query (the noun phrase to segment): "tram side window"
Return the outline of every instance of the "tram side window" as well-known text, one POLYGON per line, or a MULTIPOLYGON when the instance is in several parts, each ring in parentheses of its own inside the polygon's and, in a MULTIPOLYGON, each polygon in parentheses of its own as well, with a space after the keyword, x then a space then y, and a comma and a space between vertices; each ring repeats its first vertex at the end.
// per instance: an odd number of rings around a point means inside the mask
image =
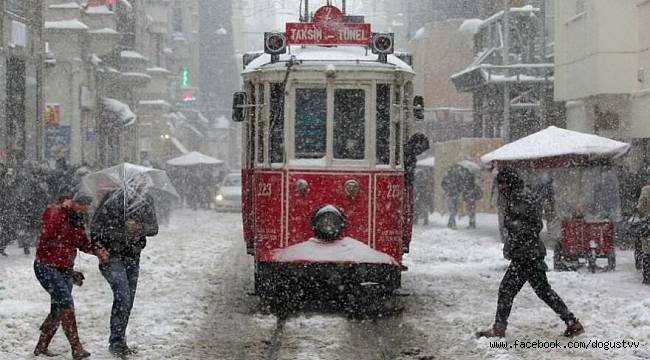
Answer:
MULTIPOLYGON (((264 135, 266 132, 263 107, 260 106, 258 113, 258 127, 257 125, 258 134, 257 163, 264 163, 264 135)), ((265 99, 264 88, 264 84, 259 84, 258 89, 258 98, 260 105, 264 104, 265 99)))
POLYGON ((326 133, 327 111, 327 93, 326 89, 315 89, 296 89, 296 94, 295 105, 296 109, 295 118, 295 155, 297 159, 312 159, 323 158, 326 153, 326 133))
POLYGON ((271 83, 270 106, 270 127, 271 131, 270 138, 270 161, 273 163, 282 163, 284 160, 284 110, 285 103, 284 94, 284 87, 282 83, 271 83))
MULTIPOLYGON (((247 141, 248 145, 247 156, 248 167, 250 168, 254 167, 255 159, 255 148, 256 128, 255 130, 256 113, 257 109, 255 105, 249 108, 249 117, 248 126, 250 130, 249 135, 247 141)), ((247 89, 250 99, 250 103, 254 105, 256 104, 255 87, 252 83, 248 83, 247 89)))
POLYGON ((391 109, 390 102, 390 93, 391 89, 389 84, 377 84, 377 117, 376 121, 377 123, 376 143, 377 163, 383 165, 389 164, 390 160, 390 113, 391 109))
POLYGON ((334 158, 341 159, 364 159, 365 155, 365 91, 360 89, 336 89, 334 93, 334 158))

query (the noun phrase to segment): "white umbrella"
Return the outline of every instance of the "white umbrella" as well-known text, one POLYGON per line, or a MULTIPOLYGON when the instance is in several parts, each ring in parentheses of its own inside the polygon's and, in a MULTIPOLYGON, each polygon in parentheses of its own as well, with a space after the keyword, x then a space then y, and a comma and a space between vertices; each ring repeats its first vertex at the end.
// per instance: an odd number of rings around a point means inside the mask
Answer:
POLYGON ((203 154, 199 152, 194 151, 189 153, 167 161, 167 164, 174 166, 184 166, 207 165, 220 165, 224 163, 224 162, 220 160, 203 154))

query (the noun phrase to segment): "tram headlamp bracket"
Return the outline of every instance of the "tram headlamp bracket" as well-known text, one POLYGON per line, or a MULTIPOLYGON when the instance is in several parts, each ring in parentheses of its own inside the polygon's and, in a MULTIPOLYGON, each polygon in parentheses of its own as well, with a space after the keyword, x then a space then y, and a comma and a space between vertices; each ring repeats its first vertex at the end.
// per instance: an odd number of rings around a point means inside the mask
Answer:
POLYGON ((387 55, 394 53, 394 33, 373 33, 371 39, 372 54, 379 54, 379 61, 383 63, 387 63, 387 55))
POLYGON ((340 239, 346 224, 346 218, 340 210, 334 206, 330 205, 326 205, 317 209, 314 213, 311 219, 311 227, 314 234, 317 239, 328 241, 332 241, 340 239))
POLYGON ((271 62, 273 63, 279 61, 279 55, 287 52, 287 38, 285 33, 277 32, 266 32, 264 35, 264 52, 271 55, 271 62))

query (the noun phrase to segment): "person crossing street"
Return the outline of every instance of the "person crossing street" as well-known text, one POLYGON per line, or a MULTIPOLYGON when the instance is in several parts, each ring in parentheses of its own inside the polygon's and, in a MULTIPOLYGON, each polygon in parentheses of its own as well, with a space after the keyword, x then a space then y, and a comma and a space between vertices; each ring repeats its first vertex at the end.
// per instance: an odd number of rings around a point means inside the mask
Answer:
POLYGON ((544 261, 546 250, 539 236, 543 226, 541 204, 532 191, 526 187, 517 173, 509 168, 504 168, 498 174, 496 179, 499 191, 506 200, 504 212, 504 225, 509 235, 503 247, 504 257, 511 262, 500 284, 494 326, 490 329, 477 332, 476 337, 505 337, 509 317, 514 299, 526 282, 530 284, 538 297, 544 301, 567 325, 564 335, 568 337, 572 337, 584 332, 583 326, 549 284, 546 275, 547 267, 544 261))

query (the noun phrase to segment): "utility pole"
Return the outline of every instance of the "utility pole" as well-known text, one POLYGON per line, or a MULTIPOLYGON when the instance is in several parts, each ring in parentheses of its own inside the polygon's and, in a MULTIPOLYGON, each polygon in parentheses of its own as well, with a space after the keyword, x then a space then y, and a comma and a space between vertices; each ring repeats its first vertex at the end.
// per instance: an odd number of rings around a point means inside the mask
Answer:
POLYGON ((503 63, 506 67, 505 72, 506 76, 506 80, 504 83, 504 102, 502 132, 502 137, 505 142, 510 142, 511 122, 510 106, 511 106, 510 86, 508 83, 507 79, 510 75, 510 71, 507 67, 510 63, 509 59, 510 43, 510 18, 509 14, 510 10, 510 0, 505 0, 504 3, 505 7, 503 17, 504 28, 503 42, 504 40, 502 56, 503 63))

